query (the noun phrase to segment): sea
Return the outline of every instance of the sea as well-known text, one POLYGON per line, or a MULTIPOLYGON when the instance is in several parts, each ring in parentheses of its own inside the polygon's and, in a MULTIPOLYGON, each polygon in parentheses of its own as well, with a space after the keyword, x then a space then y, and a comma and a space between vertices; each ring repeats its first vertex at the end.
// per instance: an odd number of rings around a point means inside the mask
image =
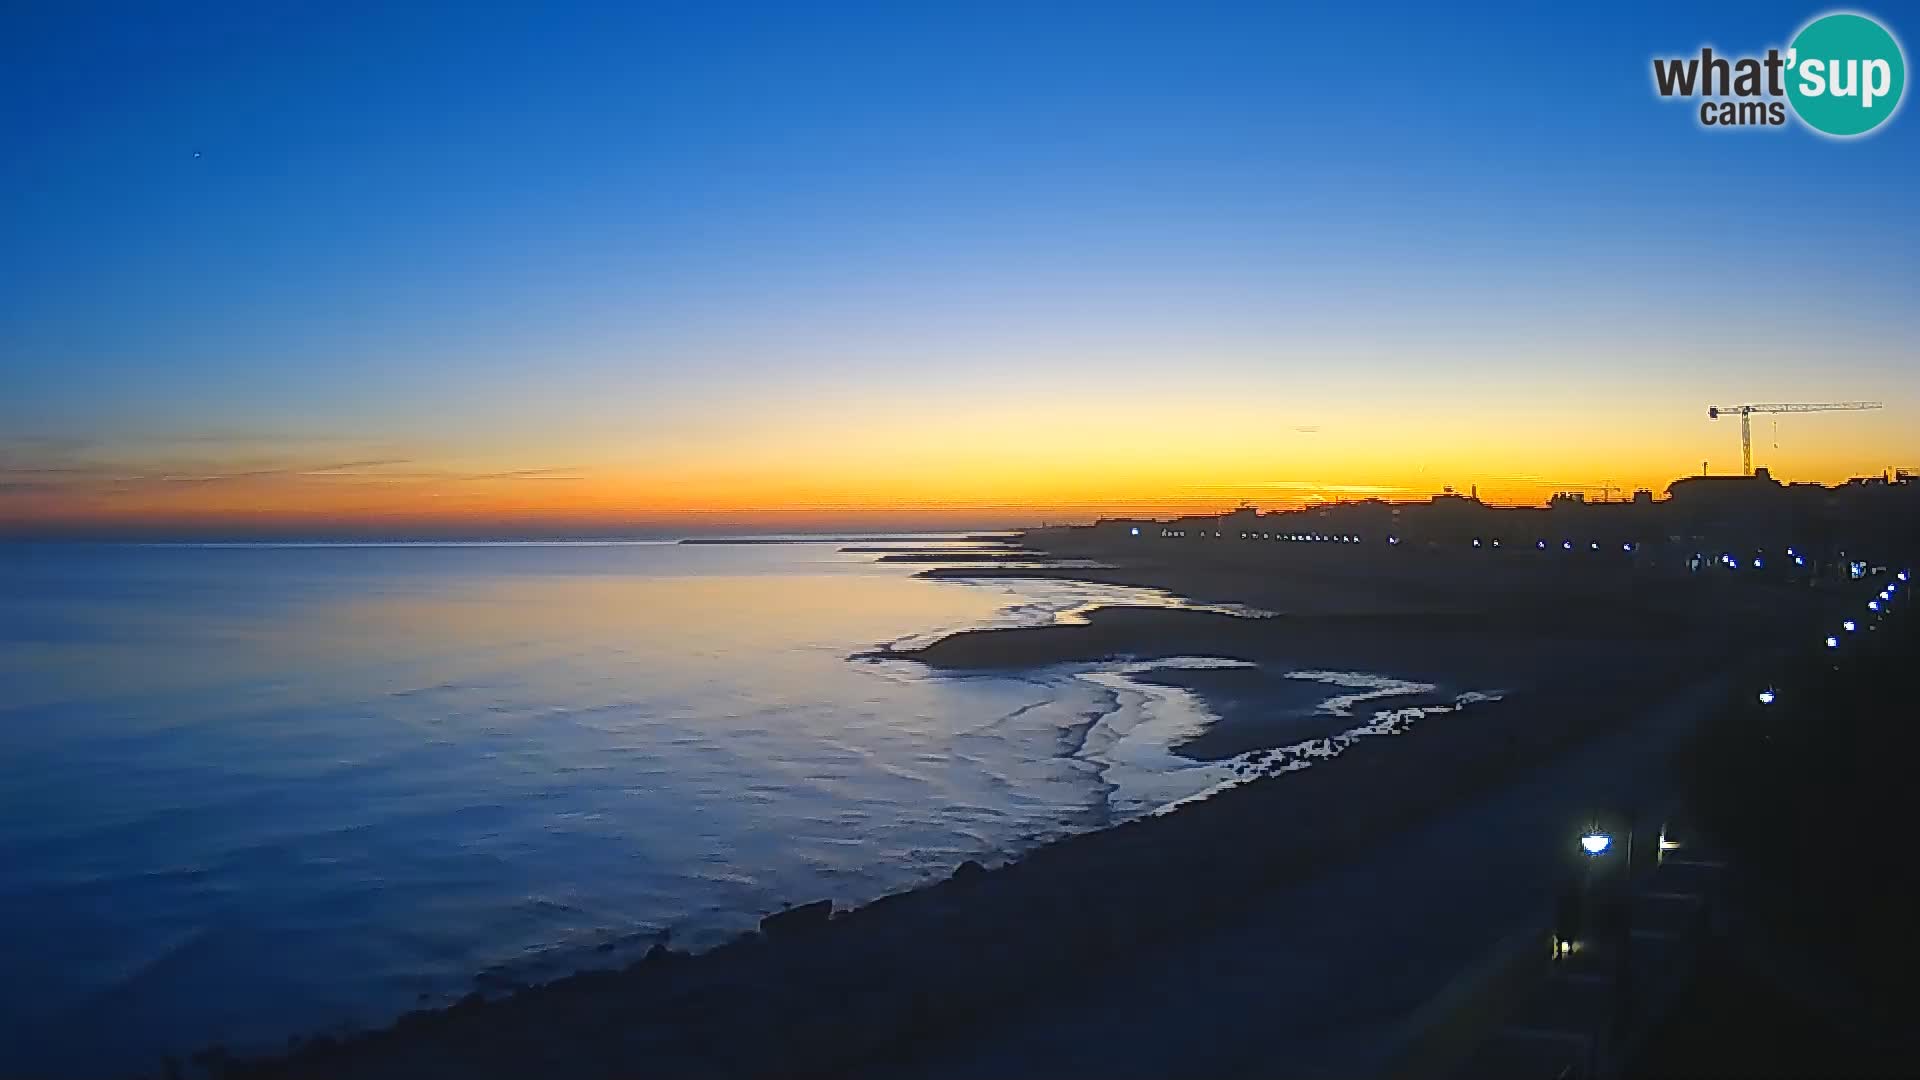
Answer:
MULTIPOLYGON (((1245 778, 1245 763, 1188 761, 1173 749, 1213 719, 1192 693, 1140 679, 1142 664, 1074 665, 993 674, 949 674, 871 652, 964 629, 1074 621, 1100 605, 1187 606, 1158 591, 1046 579, 916 577, 929 564, 882 561, 871 548, 966 550, 983 541, 941 536, 760 538, 752 543, 0 544, 0 1040, 7 1074, 89 1076, 159 1071, 162 1058, 217 1044, 242 1053, 272 1050, 292 1036, 381 1025, 405 1011, 634 960, 657 942, 696 951, 728 940, 784 906, 826 898, 847 907, 942 877, 969 858, 995 864, 1057 837, 1164 810, 1245 778)), ((1316 673, 1333 707, 1396 693, 1395 685, 1316 673)))

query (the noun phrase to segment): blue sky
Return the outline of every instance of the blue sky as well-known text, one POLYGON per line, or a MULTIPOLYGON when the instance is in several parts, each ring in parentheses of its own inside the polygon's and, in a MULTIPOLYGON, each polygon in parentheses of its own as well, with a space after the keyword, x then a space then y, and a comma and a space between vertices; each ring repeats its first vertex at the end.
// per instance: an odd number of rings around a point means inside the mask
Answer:
MULTIPOLYGON (((0 19, 0 365, 0 436, 52 445, 122 463, 157 452, 134 444, 217 438, 269 447, 328 441, 490 466, 670 471, 677 454, 720 443, 742 415, 785 430, 789 448, 827 460, 846 425, 794 426, 798 412, 937 410, 1022 388, 1134 418, 1159 403, 1202 412, 1265 394, 1297 423, 1365 425, 1366 410, 1549 414, 1619 398, 1629 432, 1648 401, 1697 414, 1714 401, 1877 396, 1913 409, 1916 127, 1909 109, 1869 139, 1833 142, 1801 130, 1702 131, 1687 104, 1653 96, 1650 57, 1778 46, 1820 9, 1797 5, 1194 5, 612 5, 604 7, 249 5, 35 5, 0 19)), ((1837 469, 1915 452, 1891 417, 1837 469)))

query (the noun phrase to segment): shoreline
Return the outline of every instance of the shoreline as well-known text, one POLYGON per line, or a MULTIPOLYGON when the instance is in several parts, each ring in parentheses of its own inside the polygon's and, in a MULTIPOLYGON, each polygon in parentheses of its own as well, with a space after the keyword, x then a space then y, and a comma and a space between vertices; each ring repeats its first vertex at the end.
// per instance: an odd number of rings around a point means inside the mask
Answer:
MULTIPOLYGON (((891 895, 800 929, 747 935, 694 957, 662 946, 622 971, 586 971, 489 1001, 475 994, 448 1008, 410 1012, 385 1029, 340 1038, 324 1035, 300 1042, 285 1055, 242 1063, 214 1055, 231 1076, 481 1076, 561 1071, 581 1075, 825 1075, 878 1066, 924 1041, 1009 1008, 1036 979, 1097 974, 1138 944, 1196 933, 1265 891, 1358 855, 1399 826, 1458 804, 1668 699, 1700 678, 1690 665, 1668 665, 1596 688, 1515 687, 1511 698, 1383 738, 1357 739, 1338 765, 1252 779, 1174 810, 1055 840, 990 871, 968 861, 949 879, 891 895)), ((1462 675, 1427 680, 1422 674, 1482 656, 1487 641, 1537 648, 1552 619, 1515 623, 1461 610, 1257 619, 1182 609, 1100 608, 1082 623, 961 631, 917 649, 882 649, 883 655, 952 671, 1061 662, 1245 653, 1253 663, 1335 657, 1368 641, 1376 658, 1346 668, 1393 672, 1443 687, 1462 685, 1462 675)), ((1258 704, 1220 705, 1221 693, 1185 685, 1221 720, 1177 750, 1194 761, 1218 761, 1263 738, 1232 718, 1258 704)), ((1061 568, 1025 574, 1172 590, 1152 572, 1061 568)), ((1514 671, 1531 661, 1509 655, 1498 665, 1514 671)), ((1632 653, 1675 642, 1639 640, 1632 653)), ((1246 599, 1178 593, 1196 601, 1246 599)))
MULTIPOLYGON (((388 1029, 344 1039, 309 1039, 284 1058, 239 1065, 232 1076, 513 1076, 551 1069, 556 1045, 573 1050, 557 1071, 570 1075, 758 1076, 837 1073, 882 1065, 926 1038, 947 1034, 1024 998, 1019 991, 1036 977, 1092 978, 1138 947, 1196 932, 1238 912, 1264 892, 1360 854, 1368 844, 1516 775, 1620 721, 1620 701, 1589 699, 1585 708, 1562 711, 1559 725, 1514 723, 1527 709, 1489 710, 1466 731, 1421 726, 1393 739, 1360 740, 1339 765, 1258 780, 1163 814, 1057 840, 995 870, 966 863, 948 880, 879 900, 793 935, 749 935, 696 957, 661 947, 622 972, 585 972, 488 1002, 475 994, 448 1009, 409 1013, 388 1029), (626 1032, 613 1044, 593 1036, 616 1024, 626 1032)), ((1629 699, 1648 700, 1637 686, 1629 699)))

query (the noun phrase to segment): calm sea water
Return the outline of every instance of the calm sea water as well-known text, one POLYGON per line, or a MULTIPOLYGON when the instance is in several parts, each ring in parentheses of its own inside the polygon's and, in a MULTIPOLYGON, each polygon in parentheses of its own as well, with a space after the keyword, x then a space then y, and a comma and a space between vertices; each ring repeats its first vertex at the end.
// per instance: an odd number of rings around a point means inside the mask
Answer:
POLYGON ((347 546, 0 546, 0 1018, 7 1067, 69 1075, 139 1068, 216 1041, 257 1048, 330 1026, 379 1023, 408 1008, 588 966, 623 964, 660 939, 693 949, 718 943, 789 901, 861 902, 947 873, 964 858, 994 859, 1215 788, 1232 775, 1165 752, 1206 719, 1185 692, 1136 684, 1124 673, 1051 669, 1022 676, 937 676, 909 663, 851 660, 859 650, 958 628, 1056 620, 1101 602, 1176 603, 1147 591, 1041 581, 933 582, 827 542, 725 546, 631 543, 347 546))

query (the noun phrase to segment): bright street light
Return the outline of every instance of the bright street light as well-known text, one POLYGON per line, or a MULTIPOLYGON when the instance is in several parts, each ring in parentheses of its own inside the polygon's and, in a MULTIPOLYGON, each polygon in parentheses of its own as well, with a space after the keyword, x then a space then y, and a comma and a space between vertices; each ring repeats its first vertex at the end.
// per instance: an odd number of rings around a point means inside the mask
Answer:
POLYGON ((1581 838, 1580 845, 1588 856, 1598 856, 1607 850, 1611 843, 1611 838, 1606 834, 1598 832, 1590 832, 1581 838))
POLYGON ((1855 621, 1851 620, 1846 620, 1843 624, 1843 629, 1848 632, 1855 632, 1857 629, 1857 625, 1855 621))
POLYGON ((1829 636, 1825 639, 1827 647, 1831 649, 1839 647, 1839 639, 1834 636, 1829 636))
POLYGON ((1774 703, 1776 699, 1775 691, 1770 688, 1759 693, 1758 698, 1759 702, 1763 705, 1770 705, 1774 703))

